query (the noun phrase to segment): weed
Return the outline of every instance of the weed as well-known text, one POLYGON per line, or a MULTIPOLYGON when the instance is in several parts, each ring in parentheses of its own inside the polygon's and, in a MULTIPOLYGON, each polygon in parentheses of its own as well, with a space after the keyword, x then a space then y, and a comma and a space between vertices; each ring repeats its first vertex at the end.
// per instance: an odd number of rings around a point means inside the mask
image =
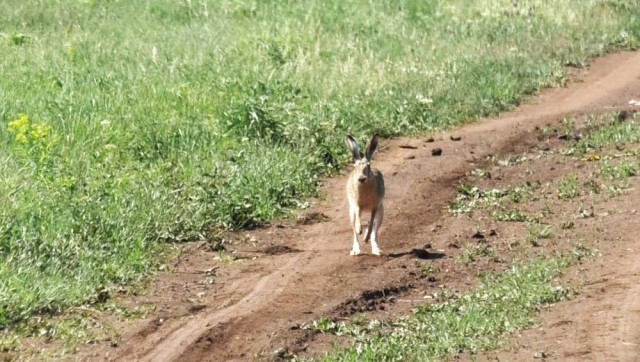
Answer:
POLYGON ((536 247, 540 246, 539 239, 548 239, 553 237, 552 227, 549 225, 545 225, 538 223, 533 223, 529 228, 528 233, 526 239, 531 245, 536 247))
POLYGON ((557 194, 559 199, 563 199, 565 200, 572 199, 577 197, 581 194, 580 190, 580 186, 577 175, 573 174, 568 177, 563 179, 559 181, 557 188, 557 194))
POLYGON ((560 226, 562 230, 569 230, 574 228, 575 224, 573 220, 569 220, 562 222, 560 226))
POLYGON ((573 257, 576 261, 580 262, 586 259, 591 259, 599 255, 599 251, 596 249, 583 244, 582 242, 577 242, 573 247, 571 252, 573 257))
POLYGON ((462 183, 459 188, 458 194, 448 209, 454 214, 468 213, 478 208, 502 206, 511 203, 521 203, 529 199, 531 195, 529 185, 503 190, 494 189, 488 190, 482 190, 476 186, 462 183))
POLYGON ((617 164, 613 165, 608 162, 603 163, 600 168, 600 174, 610 180, 625 180, 630 177, 637 175, 637 164, 632 162, 622 161, 617 164))
POLYGON ((585 187, 593 194, 600 194, 602 187, 595 179, 590 177, 584 184, 585 187))
POLYGON ((594 127, 586 136, 576 143, 575 150, 578 155, 585 155, 596 150, 599 150, 605 147, 612 146, 621 147, 627 144, 640 141, 640 129, 638 126, 636 117, 624 122, 618 122, 616 114, 609 114, 601 116, 590 116, 589 121, 595 124, 607 123, 594 127))
POLYGON ((462 251, 460 255, 457 257, 459 261, 466 265, 470 264, 478 260, 478 258, 487 257, 491 258, 495 256, 495 250, 491 247, 487 245, 467 245, 462 251))
POLYGON ((532 219, 528 214, 517 209, 508 209, 500 208, 500 209, 492 211, 491 215, 494 220, 499 221, 519 222, 523 222, 528 221, 532 219))
POLYGON ((472 176, 482 179, 489 178, 491 178, 491 176, 490 172, 484 169, 478 168, 475 169, 471 171, 471 173, 472 176))

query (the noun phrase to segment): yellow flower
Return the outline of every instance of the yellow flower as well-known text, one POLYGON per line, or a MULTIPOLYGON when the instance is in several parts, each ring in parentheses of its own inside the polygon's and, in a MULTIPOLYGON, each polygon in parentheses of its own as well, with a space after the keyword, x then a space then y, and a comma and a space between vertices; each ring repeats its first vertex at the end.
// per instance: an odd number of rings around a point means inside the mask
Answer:
POLYGON ((20 143, 28 143, 28 139, 27 134, 29 131, 29 120, 27 114, 20 114, 18 118, 8 123, 8 130, 10 134, 14 135, 15 140, 20 143))

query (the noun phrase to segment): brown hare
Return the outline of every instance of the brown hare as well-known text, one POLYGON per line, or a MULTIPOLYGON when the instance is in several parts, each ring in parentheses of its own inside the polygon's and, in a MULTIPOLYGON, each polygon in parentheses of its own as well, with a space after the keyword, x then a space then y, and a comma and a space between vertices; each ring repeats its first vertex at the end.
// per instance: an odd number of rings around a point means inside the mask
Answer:
POLYGON ((384 214, 383 202, 385 193, 385 187, 382 173, 379 170, 371 168, 371 159, 378 145, 378 133, 372 137, 367 146, 363 157, 354 138, 350 134, 346 138, 346 142, 352 153, 355 168, 351 173, 347 182, 347 195, 349 206, 349 214, 354 233, 353 245, 350 255, 354 256, 362 254, 358 240, 358 234, 362 233, 361 213, 368 210, 371 214, 371 219, 364 238, 364 243, 371 241, 371 246, 372 254, 376 255, 380 255, 381 251, 378 246, 378 230, 382 223, 384 214))

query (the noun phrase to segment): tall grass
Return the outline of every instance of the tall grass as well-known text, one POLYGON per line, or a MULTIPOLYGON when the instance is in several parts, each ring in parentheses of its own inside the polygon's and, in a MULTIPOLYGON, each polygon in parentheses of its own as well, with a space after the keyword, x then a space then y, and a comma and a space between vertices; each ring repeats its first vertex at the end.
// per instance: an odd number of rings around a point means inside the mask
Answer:
POLYGON ((162 242, 194 239, 212 228, 241 228, 255 225, 297 206, 316 191, 318 178, 342 166, 349 155, 341 141, 347 131, 361 137, 375 129, 387 136, 448 127, 509 108, 527 94, 564 82, 563 65, 581 65, 587 58, 613 49, 637 47, 640 37, 639 4, 633 0, 600 0, 553 2, 539 0, 447 1, 344 2, 335 0, 281 1, 111 0, 5 0, 0 3, 0 207, 0 329, 6 329, 39 313, 54 313, 70 305, 91 302, 103 289, 135 280, 156 267, 162 242))

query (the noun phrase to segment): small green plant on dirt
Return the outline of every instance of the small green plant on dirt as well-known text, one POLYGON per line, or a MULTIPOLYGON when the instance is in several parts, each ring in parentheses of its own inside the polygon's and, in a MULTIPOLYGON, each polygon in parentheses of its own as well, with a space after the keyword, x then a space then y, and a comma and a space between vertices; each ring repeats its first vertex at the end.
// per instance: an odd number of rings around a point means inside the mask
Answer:
POLYGON ((528 232, 526 239, 531 245, 536 247, 540 245, 540 239, 548 239, 553 237, 553 230, 551 226, 538 223, 534 223, 529 227, 528 232))
POLYGON ((586 245, 582 242, 578 242, 573 245, 571 252, 572 254, 572 258, 578 262, 582 262, 584 260, 589 260, 596 257, 600 254, 596 248, 586 245))
POLYGON ((637 175, 638 171, 638 167, 637 163, 626 161, 622 161, 614 165, 608 162, 603 162, 600 168, 600 174, 606 178, 610 180, 625 180, 629 178, 637 175))
POLYGON ((464 183, 459 186, 459 191, 455 199, 449 207, 451 213, 456 214, 469 213, 479 208, 494 207, 506 205, 510 203, 522 203, 529 199, 531 195, 531 191, 529 185, 522 186, 504 190, 495 189, 483 190, 476 186, 464 183))
POLYGON ((591 218, 595 216, 595 213, 593 205, 589 206, 591 207, 585 207, 584 205, 580 205, 577 212, 577 218, 583 218, 581 219, 591 218))
POLYGON ((529 156, 524 155, 516 156, 509 155, 511 156, 499 157, 494 156, 493 155, 492 160, 494 164, 503 167, 509 167, 517 165, 525 162, 530 160, 529 156))
POLYGON ((585 188, 592 194, 599 194, 602 190, 602 185, 594 178, 596 177, 589 177, 589 178, 584 184, 585 188))
POLYGON ((615 164, 606 161, 600 166, 599 175, 605 178, 606 180, 603 185, 610 197, 614 197, 623 194, 628 187, 629 183, 629 178, 637 175, 638 171, 637 167, 637 163, 629 161, 621 161, 615 164))
POLYGON ((610 146, 622 147, 630 143, 640 142, 640 128, 638 125, 637 116, 634 115, 631 119, 621 123, 614 112, 610 114, 595 116, 589 116, 588 121, 594 125, 588 134, 577 142, 574 148, 577 155, 583 155, 610 146))
POLYGON ((304 330, 308 330, 323 334, 329 334, 337 336, 348 336, 356 338, 360 338, 367 333, 380 329, 381 321, 377 320, 368 320, 364 314, 357 314, 348 320, 336 322, 326 317, 322 317, 309 323, 302 324, 300 328, 304 330))
POLYGON ((213 260, 222 264, 241 264, 246 261, 246 259, 237 257, 234 253, 225 251, 226 250, 221 250, 216 253, 216 255, 213 259, 213 260))
POLYGON ((471 176, 482 179, 488 178, 492 177, 491 176, 490 172, 484 169, 480 168, 475 168, 477 169, 472 170, 470 174, 471 176))
POLYGON ((561 135, 573 135, 575 127, 574 120, 572 117, 565 117, 562 122, 557 132, 561 135))
POLYGON ((567 200, 575 198, 580 195, 580 186, 577 174, 573 174, 568 177, 563 179, 558 183, 557 190, 557 194, 559 199, 567 200))
POLYGON ((574 228, 575 226, 575 222, 572 220, 568 220, 564 221, 560 224, 560 228, 563 230, 569 230, 574 228))
POLYGON ((426 279, 430 281, 434 281, 435 279, 435 272, 433 266, 434 265, 429 264, 422 266, 422 276, 426 279))
POLYGON ((610 184, 606 184, 605 188, 606 186, 607 193, 609 197, 613 197, 621 195, 625 193, 626 187, 625 185, 618 183, 612 183, 610 184))
POLYGON ((518 209, 499 208, 499 209, 492 211, 491 215, 492 219, 498 221, 519 222, 523 222, 532 220, 532 217, 526 213, 518 209))
POLYGON ((466 265, 468 265, 482 258, 488 258, 495 257, 495 250, 491 246, 487 245, 478 245, 468 244, 462 251, 457 258, 458 261, 466 265))
POLYGON ((330 319, 326 317, 322 317, 318 319, 311 322, 311 324, 303 324, 300 328, 307 330, 311 330, 315 331, 319 333, 327 334, 342 335, 346 327, 344 322, 337 323, 330 319))

